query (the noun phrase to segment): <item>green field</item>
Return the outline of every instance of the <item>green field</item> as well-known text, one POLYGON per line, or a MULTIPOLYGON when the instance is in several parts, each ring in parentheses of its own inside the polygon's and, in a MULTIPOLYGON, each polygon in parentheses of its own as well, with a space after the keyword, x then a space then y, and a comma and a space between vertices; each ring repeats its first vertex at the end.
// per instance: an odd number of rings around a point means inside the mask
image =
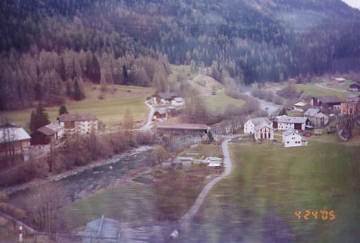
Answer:
POLYGON ((213 189, 198 215, 195 219, 196 225, 189 234, 185 242, 198 242, 201 238, 203 242, 343 242, 359 242, 360 233, 358 229, 360 222, 360 147, 339 144, 310 141, 309 146, 297 148, 283 148, 279 145, 265 144, 261 145, 253 144, 230 145, 234 165, 231 175, 223 180, 213 189), (298 210, 334 210, 336 218, 334 221, 318 219, 300 220, 293 213, 298 210))
MULTIPOLYGON (((121 123, 126 109, 131 109, 135 121, 143 121, 146 117, 149 110, 145 103, 145 98, 153 93, 153 89, 133 86, 125 86, 115 85, 116 91, 115 93, 106 93, 104 99, 98 99, 100 93, 99 86, 94 85, 87 88, 86 93, 87 97, 83 100, 78 102, 69 100, 67 100, 66 105, 69 113, 90 113, 95 115, 107 125, 116 125, 121 123)), ((27 127, 32 109, 21 110, 0 113, 0 117, 5 117, 22 126, 27 127)), ((58 107, 49 107, 45 109, 48 113, 51 121, 55 121, 58 114, 58 107)))
POLYGON ((230 105, 241 106, 245 104, 245 101, 237 99, 235 99, 226 95, 223 90, 214 95, 208 96, 204 96, 203 98, 208 109, 212 111, 224 111, 228 105, 230 105))
POLYGON ((348 92, 344 92, 332 90, 316 86, 315 84, 296 84, 297 91, 298 90, 304 91, 305 94, 312 96, 336 96, 342 98, 344 98, 350 94, 352 93, 348 92))

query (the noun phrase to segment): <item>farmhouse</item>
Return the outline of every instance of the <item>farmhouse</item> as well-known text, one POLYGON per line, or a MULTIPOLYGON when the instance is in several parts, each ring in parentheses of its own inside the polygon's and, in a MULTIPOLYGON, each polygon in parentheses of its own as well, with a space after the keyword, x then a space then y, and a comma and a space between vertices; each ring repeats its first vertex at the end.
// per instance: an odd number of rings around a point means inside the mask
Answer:
POLYGON ((89 114, 62 114, 64 115, 60 115, 57 119, 59 123, 59 124, 64 130, 64 135, 71 135, 77 133, 82 135, 89 134, 93 131, 97 132, 98 128, 98 120, 95 115, 89 114))
POLYGON ((255 140, 273 140, 274 138, 274 130, 271 123, 264 123, 257 126, 255 126, 255 131, 254 136, 255 140))
POLYGON ((309 125, 310 125, 310 121, 308 118, 304 117, 292 117, 285 115, 281 115, 283 116, 278 116, 274 119, 273 123, 273 127, 274 129, 283 130, 293 129, 300 130, 305 130, 306 126, 309 125))
POLYGON ((356 115, 360 113, 360 103, 358 102, 345 102, 341 103, 341 109, 340 107, 341 113, 341 115, 347 115, 352 116, 356 115))
POLYGON ((305 146, 307 145, 307 141, 300 135, 298 131, 293 129, 290 129, 282 133, 282 143, 284 147, 290 147, 305 146))
POLYGON ((303 112, 305 111, 305 106, 306 108, 307 104, 303 102, 299 102, 293 105, 293 109, 296 111, 303 112))
MULTIPOLYGON (((155 105, 162 104, 171 104, 174 99, 178 97, 178 94, 174 92, 159 92, 153 96, 153 102, 155 105)), ((178 102, 177 100, 176 103, 178 102)))
POLYGON ((346 101, 349 102, 355 102, 360 103, 360 95, 358 94, 352 94, 348 96, 347 95, 346 101))
POLYGON ((16 154, 21 154, 25 152, 27 152, 30 147, 30 140, 31 138, 27 132, 21 127, 20 127, 13 123, 8 123, 0 127, 0 153, 3 154, 10 152, 16 154))
POLYGON ((330 111, 339 110, 340 110, 341 101, 342 103, 343 101, 343 100, 335 96, 323 96, 319 97, 312 97, 311 101, 311 105, 316 107, 320 107, 325 109, 329 109, 330 111))
POLYGON ((59 123, 51 123, 49 124, 44 126, 38 129, 35 132, 31 134, 31 144, 33 145, 37 145, 41 144, 43 145, 53 143, 60 140, 63 136, 64 135, 64 131, 63 127, 61 127, 59 123))
POLYGON ((180 135, 202 135, 206 134, 209 130, 208 126, 204 124, 200 124, 180 123, 160 123, 156 126, 156 130, 159 134, 180 135))
POLYGON ((348 89, 348 91, 355 92, 360 92, 360 84, 356 83, 354 83, 350 85, 348 89))
POLYGON ((262 117, 258 118, 254 118, 247 121, 244 125, 244 133, 247 134, 252 135, 250 134, 255 134, 255 128, 264 124, 271 124, 271 122, 268 118, 262 117))
POLYGON ((329 121, 329 117, 323 113, 322 112, 321 113, 319 108, 309 108, 304 114, 304 116, 310 120, 311 125, 315 127, 316 128, 322 127, 327 125, 329 121))

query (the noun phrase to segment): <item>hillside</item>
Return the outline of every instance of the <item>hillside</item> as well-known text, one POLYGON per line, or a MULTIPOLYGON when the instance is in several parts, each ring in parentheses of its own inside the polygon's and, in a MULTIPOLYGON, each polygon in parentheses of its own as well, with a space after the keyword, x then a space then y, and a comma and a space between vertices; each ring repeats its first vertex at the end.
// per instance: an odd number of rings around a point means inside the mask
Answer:
POLYGON ((160 61, 152 69, 157 69, 168 61, 173 64, 183 64, 210 67, 212 77, 222 82, 227 78, 233 79, 235 83, 248 84, 257 82, 285 80, 289 77, 319 75, 329 72, 346 72, 352 70, 358 71, 357 61, 360 56, 358 41, 360 37, 360 12, 349 7, 340 0, 327 0, 323 1, 305 0, 184 0, 180 1, 174 0, 71 0, 65 1, 45 0, 17 1, 5 0, 0 3, 0 33, 2 37, 0 44, 0 65, 4 71, 0 74, 0 110, 7 110, 28 107, 37 100, 36 94, 41 86, 48 95, 65 96, 66 83, 73 85, 76 76, 84 81, 98 82, 139 85, 151 86, 154 82, 154 72, 144 67, 144 62, 134 61, 144 57, 160 61), (42 64, 44 59, 57 56, 54 61, 46 65, 42 64), (30 63, 34 64, 31 69, 24 69, 30 63), (51 84, 50 80, 58 80, 51 84))

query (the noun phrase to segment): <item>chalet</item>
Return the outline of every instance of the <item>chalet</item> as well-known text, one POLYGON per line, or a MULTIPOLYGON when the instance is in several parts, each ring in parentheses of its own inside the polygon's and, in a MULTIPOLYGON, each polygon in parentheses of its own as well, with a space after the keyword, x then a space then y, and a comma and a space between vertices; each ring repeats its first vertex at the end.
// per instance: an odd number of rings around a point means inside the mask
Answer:
POLYGON ((309 108, 304 114, 305 117, 309 119, 312 126, 316 128, 322 127, 327 125, 329 121, 329 117, 325 114, 321 112, 319 108, 309 108))
POLYGON ((204 124, 200 124, 180 123, 160 123, 156 125, 156 130, 159 134, 180 135, 202 135, 206 134, 209 130, 208 126, 204 124))
POLYGON ((154 111, 153 120, 162 119, 167 119, 168 115, 168 109, 166 107, 162 107, 158 109, 156 109, 155 113, 154 111))
POLYGON ((57 123, 51 123, 42 127, 38 129, 33 133, 31 135, 31 144, 33 145, 37 145, 41 144, 42 145, 53 143, 58 141, 63 137, 64 133, 64 129, 60 125, 60 124, 56 122, 57 123))
POLYGON ((352 94, 348 96, 347 95, 346 101, 349 102, 355 102, 360 103, 360 95, 358 94, 352 94))
MULTIPOLYGON (((178 97, 178 94, 174 92, 159 92, 153 96, 153 102, 155 105, 160 104, 170 104, 172 103, 174 99, 178 97)), ((176 103, 178 102, 177 100, 176 103)))
POLYGON ((285 115, 281 115, 283 116, 278 116, 274 119, 273 123, 273 127, 274 129, 283 130, 293 129, 298 130, 305 130, 306 126, 310 125, 310 121, 308 118, 304 117, 292 117, 285 115))
POLYGON ((255 140, 273 140, 274 138, 274 130, 271 123, 264 123, 255 127, 255 131, 254 136, 255 140))
POLYGON ((27 152, 30 147, 30 142, 31 138, 27 132, 21 127, 20 127, 13 123, 8 123, 0 127, 0 153, 5 155, 10 149, 12 153, 17 154, 24 154, 24 152, 27 152))
POLYGON ((271 122, 268 118, 262 117, 258 118, 254 118, 247 121, 244 125, 244 133, 250 135, 255 134, 256 127, 259 126, 271 124, 271 122))
POLYGON ((342 77, 337 77, 336 79, 335 77, 335 82, 339 84, 344 84, 346 81, 346 79, 342 77))
POLYGON ((297 102, 297 103, 293 105, 293 108, 295 111, 304 112, 306 108, 304 108, 308 105, 306 103, 302 102, 297 102))
POLYGON ((315 107, 319 107, 333 111, 334 110, 340 110, 341 101, 342 103, 343 101, 343 100, 335 96, 323 96, 319 97, 312 97, 311 101, 311 105, 315 107))
POLYGON ((357 95, 354 94, 347 96, 346 102, 342 102, 340 108, 341 115, 348 115, 352 116, 356 115, 360 113, 360 95, 357 95))
POLYGON ((360 113, 360 103, 358 102, 343 102, 342 104, 341 102, 340 112, 341 110, 341 115, 347 115, 352 116, 356 115, 360 113))
POLYGON ((306 139, 301 136, 298 131, 299 130, 290 129, 288 130, 283 132, 282 137, 282 143, 284 147, 289 147, 306 146, 307 144, 307 143, 306 139))
POLYGON ((360 84, 358 83, 354 83, 350 85, 348 89, 348 91, 355 92, 360 92, 360 84))
POLYGON ((98 120, 95 115, 89 114, 61 114, 57 119, 59 123, 59 124, 64 130, 64 135, 72 135, 76 133, 81 135, 90 134, 92 130, 93 131, 97 132, 98 128, 98 120))

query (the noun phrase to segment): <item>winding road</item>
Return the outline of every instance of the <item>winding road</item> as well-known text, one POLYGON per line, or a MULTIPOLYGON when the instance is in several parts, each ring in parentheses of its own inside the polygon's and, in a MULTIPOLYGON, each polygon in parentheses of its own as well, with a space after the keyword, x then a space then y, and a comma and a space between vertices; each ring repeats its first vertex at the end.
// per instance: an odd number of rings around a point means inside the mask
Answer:
POLYGON ((138 130, 143 131, 145 131, 151 129, 151 127, 153 116, 155 112, 155 110, 153 106, 148 103, 150 102, 146 101, 145 100, 145 104, 149 107, 150 111, 148 115, 147 121, 143 126, 138 129, 138 130))
POLYGON ((203 189, 199 195, 198 196, 195 202, 185 215, 179 220, 180 230, 184 230, 188 229, 189 225, 191 224, 192 218, 196 215, 211 189, 220 181, 231 173, 232 168, 232 164, 230 156, 230 154, 228 146, 229 141, 235 138, 241 136, 234 136, 230 137, 227 137, 221 144, 224 157, 224 163, 225 169, 223 173, 219 176, 210 181, 203 189))

